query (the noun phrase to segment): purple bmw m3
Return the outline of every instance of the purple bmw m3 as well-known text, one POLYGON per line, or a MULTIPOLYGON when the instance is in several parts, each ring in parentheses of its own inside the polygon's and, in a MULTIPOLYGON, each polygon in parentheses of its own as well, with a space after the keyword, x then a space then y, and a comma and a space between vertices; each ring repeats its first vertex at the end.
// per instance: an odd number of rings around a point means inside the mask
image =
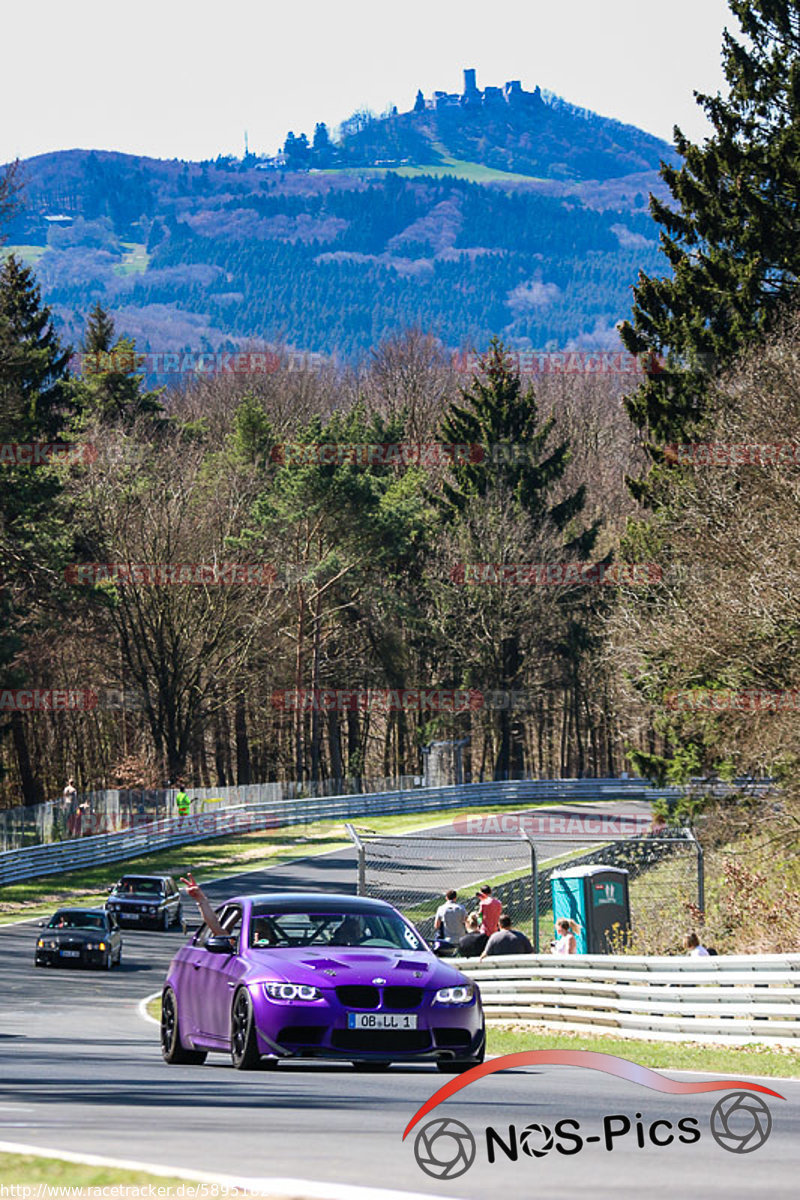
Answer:
POLYGON ((347 1060, 362 1069, 381 1069, 393 1062, 435 1062, 441 1071, 460 1072, 484 1060, 485 1026, 478 988, 465 976, 433 955, 418 932, 389 903, 360 897, 307 893, 277 893, 231 899, 217 912, 227 936, 213 935, 205 924, 173 958, 163 990, 161 1036, 163 1057, 167 1063, 202 1063, 209 1051, 230 1052, 234 1067, 245 1070, 274 1065, 282 1058, 302 1057, 347 1060))

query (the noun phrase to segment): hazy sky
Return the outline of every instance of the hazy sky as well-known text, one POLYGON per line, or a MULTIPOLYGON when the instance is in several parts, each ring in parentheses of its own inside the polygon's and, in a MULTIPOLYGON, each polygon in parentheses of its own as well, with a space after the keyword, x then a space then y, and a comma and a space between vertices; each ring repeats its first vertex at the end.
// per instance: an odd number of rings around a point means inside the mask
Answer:
POLYGON ((0 82, 0 161, 74 147, 111 149, 163 157, 195 159, 242 152, 245 128, 252 151, 274 153, 289 130, 311 134, 318 119, 332 127, 361 106, 381 111, 389 104, 410 109, 417 89, 461 91, 462 67, 476 67, 479 87, 518 78, 527 90, 539 84, 571 101, 670 139, 675 122, 697 140, 708 130, 691 92, 725 89, 719 56, 723 25, 738 28, 725 0, 424 0, 225 0, 136 0, 135 5, 96 0, 11 0, 2 12, 3 48, 0 82))

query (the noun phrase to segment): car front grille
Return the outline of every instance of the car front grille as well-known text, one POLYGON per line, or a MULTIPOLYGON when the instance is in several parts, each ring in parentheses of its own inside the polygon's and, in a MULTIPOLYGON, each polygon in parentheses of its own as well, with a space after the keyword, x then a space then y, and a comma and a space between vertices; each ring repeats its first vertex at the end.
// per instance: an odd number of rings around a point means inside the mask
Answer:
POLYGON ((386 1009, 392 1011, 404 1011, 417 1008, 422 1004, 423 989, 418 987, 390 986, 380 989, 374 986, 356 985, 347 985, 336 988, 336 996, 340 1003, 346 1007, 360 1009, 375 1009, 382 1005, 386 1009))
POLYGON ((423 989, 418 987, 390 986, 383 989, 383 1001, 385 1009, 398 1010, 405 1010, 417 1008, 422 1004, 423 989))
POLYGON ((373 986, 349 985, 336 987, 336 995, 339 1002, 346 1007, 365 1009, 376 1009, 380 1003, 380 993, 378 988, 373 986))
POLYGON ((355 1052, 384 1052, 410 1053, 424 1051, 430 1047, 430 1033, 426 1030, 346 1030, 338 1029, 331 1032, 331 1045, 337 1049, 355 1052))

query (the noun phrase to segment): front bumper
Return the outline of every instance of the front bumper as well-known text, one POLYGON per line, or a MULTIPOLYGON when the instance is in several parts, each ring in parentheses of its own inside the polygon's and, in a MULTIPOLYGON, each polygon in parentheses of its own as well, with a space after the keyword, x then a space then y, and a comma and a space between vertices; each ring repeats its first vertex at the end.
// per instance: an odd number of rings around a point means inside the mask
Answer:
POLYGON ((72 953, 63 953, 58 949, 43 949, 37 948, 35 952, 35 964, 41 966, 92 967, 97 968, 105 966, 108 951, 88 950, 84 948, 72 953))
POLYGON ((108 912, 115 917, 119 925, 134 928, 161 927, 163 923, 164 910, 160 909, 154 913, 150 912, 148 906, 138 907, 132 906, 128 908, 109 908, 108 912))
POLYGON ((470 1060, 482 1057, 485 1041, 485 1029, 482 1009, 478 997, 469 1005, 457 1006, 434 1005, 427 1001, 417 1010, 418 1027, 411 1030, 389 1029, 348 1029, 348 1010, 335 1002, 294 1002, 287 1004, 274 1004, 260 998, 254 1005, 258 1047, 261 1054, 276 1057, 305 1057, 370 1061, 421 1061, 470 1060))

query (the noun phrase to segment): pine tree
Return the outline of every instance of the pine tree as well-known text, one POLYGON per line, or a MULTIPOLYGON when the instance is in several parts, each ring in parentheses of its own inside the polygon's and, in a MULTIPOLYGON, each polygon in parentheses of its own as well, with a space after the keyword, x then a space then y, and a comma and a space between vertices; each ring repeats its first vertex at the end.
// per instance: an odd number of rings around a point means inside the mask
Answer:
POLYGON ((134 340, 124 337, 114 341, 115 329, 113 320, 97 301, 89 316, 83 343, 83 377, 72 384, 72 391, 81 413, 79 424, 84 427, 95 420, 105 424, 116 423, 129 428, 138 417, 153 418, 157 425, 165 409, 159 400, 162 390, 142 391, 144 376, 136 371, 142 357, 136 353, 134 340))
MULTIPOLYGON (((59 440, 70 416, 67 376, 70 351, 61 346, 52 325, 50 309, 41 304, 40 292, 31 273, 12 255, 0 268, 0 441, 3 453, 0 499, 0 560, 4 566, 0 590, 0 687, 13 688, 28 683, 25 665, 25 633, 35 627, 37 610, 58 585, 58 568, 70 539, 62 502, 62 488, 58 468, 45 456, 39 461, 25 461, 18 456, 23 452, 32 459, 34 449, 59 440)), ((0 725, 0 736, 12 735, 24 803, 34 803, 41 799, 41 787, 32 764, 22 712, 12 712, 7 725, 0 725)))
POLYGON ((52 324, 51 310, 41 303, 41 292, 31 271, 12 254, 0 267, 0 433, 5 441, 21 441, 38 437, 46 441, 51 440, 62 430, 64 415, 69 406, 64 384, 71 352, 61 346, 52 324))
MULTIPOLYGON (((452 404, 439 427, 443 442, 470 449, 460 451, 436 497, 445 525, 477 546, 482 545, 481 517, 500 509, 504 528, 514 540, 516 529, 523 531, 523 543, 552 547, 555 562, 586 560, 596 543, 600 522, 584 528, 579 519, 585 503, 584 485, 558 501, 553 495, 564 476, 570 457, 570 445, 564 440, 550 449, 555 420, 541 421, 533 387, 523 390, 520 377, 501 342, 495 338, 480 363, 481 373, 474 377, 471 389, 462 391, 463 404, 452 404)), ((488 593, 472 592, 472 607, 483 606, 480 622, 496 639, 492 688, 518 690, 526 670, 527 647, 532 637, 531 620, 520 617, 512 622, 497 613, 497 605, 488 593)), ((585 588, 565 589, 559 601, 561 613, 553 634, 537 631, 539 657, 545 653, 544 641, 552 635, 548 653, 561 663, 564 676, 572 681, 575 701, 578 705, 581 655, 591 642, 588 627, 591 615, 585 588)), ((493 774, 500 779, 524 770, 522 726, 508 708, 498 712, 498 742, 493 774)))
POLYGON ((417 113, 425 111, 425 100, 421 89, 418 89, 413 110, 413 111, 417 113))
MULTIPOLYGON (((703 429, 708 375, 725 366, 746 345, 761 338, 796 291, 800 265, 800 210, 797 203, 800 180, 800 10, 796 0, 728 0, 749 44, 739 43, 725 30, 722 61, 730 90, 728 97, 696 95, 713 126, 713 135, 701 146, 693 144, 676 127, 675 144, 684 162, 680 169, 663 164, 661 173, 678 205, 676 209, 651 198, 651 211, 662 228, 661 245, 673 271, 671 279, 639 276, 632 320, 621 328, 622 339, 631 353, 660 356, 663 365, 626 401, 630 416, 657 444, 687 440, 703 429)), ((662 453, 652 445, 651 456, 661 462, 662 453)), ((635 489, 641 496, 649 490, 640 482, 635 489)))
MULTIPOLYGON (((534 388, 523 390, 520 377, 502 343, 494 337, 487 354, 481 359, 481 375, 475 375, 471 389, 462 391, 464 404, 452 404, 441 424, 441 438, 446 444, 474 447, 469 454, 459 454, 451 469, 451 478, 443 480, 440 504, 452 519, 464 510, 471 499, 503 487, 513 505, 538 522, 548 522, 562 532, 577 518, 585 505, 585 488, 582 484, 575 492, 556 503, 549 501, 552 490, 564 475, 571 455, 567 441, 548 449, 555 421, 552 417, 541 424, 534 388)), ((596 525, 569 536, 564 547, 583 555, 590 553, 599 531, 596 525)))

